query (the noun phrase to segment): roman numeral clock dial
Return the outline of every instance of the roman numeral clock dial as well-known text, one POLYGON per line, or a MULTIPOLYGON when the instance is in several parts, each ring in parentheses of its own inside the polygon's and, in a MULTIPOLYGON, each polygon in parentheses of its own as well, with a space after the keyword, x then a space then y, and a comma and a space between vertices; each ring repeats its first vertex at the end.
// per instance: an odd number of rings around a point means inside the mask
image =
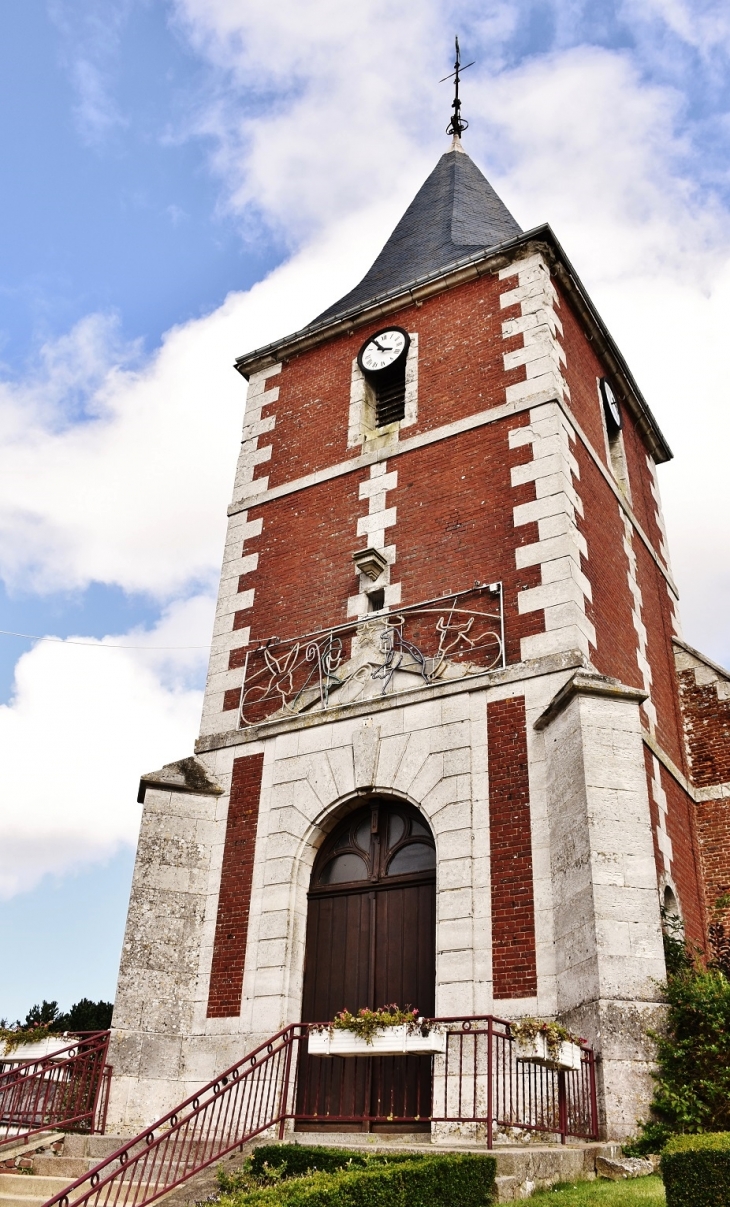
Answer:
POLYGON ((388 328, 376 333, 365 342, 358 356, 358 361, 361 369, 366 375, 375 375, 389 371, 400 365, 407 355, 410 340, 407 332, 400 328, 388 328))

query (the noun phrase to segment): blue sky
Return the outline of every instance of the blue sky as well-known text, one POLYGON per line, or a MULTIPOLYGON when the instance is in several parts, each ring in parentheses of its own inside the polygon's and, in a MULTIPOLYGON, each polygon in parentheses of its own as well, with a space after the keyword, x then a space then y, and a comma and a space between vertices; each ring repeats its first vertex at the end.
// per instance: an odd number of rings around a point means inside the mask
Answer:
POLYGON ((730 316, 730 18, 723 3, 646 0, 627 4, 542 0, 487 4, 420 0, 364 0, 357 6, 317 0, 29 0, 3 8, 0 44, 0 222, 0 628, 78 642, 0 638, 0 736, 8 752, 0 817, 0 929, 18 948, 0 971, 0 1016, 16 1017, 41 998, 112 997, 139 817, 135 784, 140 773, 190 753, 199 715, 217 572, 244 399, 244 385, 230 367, 234 356, 306 321, 358 280, 443 148, 453 32, 476 65, 465 75, 466 146, 525 228, 549 219, 626 354, 677 455, 661 479, 687 638, 721 661, 730 662, 729 488, 723 458, 730 425, 724 348, 730 316))
POLYGON ((0 51, 0 134, 6 183, 0 202, 3 230, 14 233, 4 241, 0 295, 1 357, 11 371, 19 371, 43 339, 61 334, 89 312, 111 310, 119 314, 125 335, 152 349, 171 325, 213 309, 230 290, 246 288, 274 262, 271 246, 244 245, 234 216, 217 211, 221 187, 207 167, 205 138, 185 134, 195 116, 196 99, 210 86, 208 69, 169 25, 169 9, 163 4, 48 4, 46 0, 28 0, 5 8, 0 51), (97 114, 83 113, 92 103, 82 96, 74 59, 83 50, 102 79, 103 96, 96 96, 97 114), (102 34, 94 27, 105 11, 119 12, 118 27, 102 34))

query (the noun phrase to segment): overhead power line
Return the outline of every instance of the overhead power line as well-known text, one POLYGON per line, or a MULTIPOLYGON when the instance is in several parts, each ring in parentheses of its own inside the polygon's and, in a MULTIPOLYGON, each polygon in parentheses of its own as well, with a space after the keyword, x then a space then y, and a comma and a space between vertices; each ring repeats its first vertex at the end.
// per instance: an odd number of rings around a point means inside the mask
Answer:
POLYGON ((12 636, 37 641, 44 641, 100 649, 161 650, 184 650, 209 649, 209 643, 205 645, 163 646, 122 644, 118 643, 102 643, 102 641, 80 641, 52 636, 42 636, 10 631, 0 630, 0 635, 12 636))

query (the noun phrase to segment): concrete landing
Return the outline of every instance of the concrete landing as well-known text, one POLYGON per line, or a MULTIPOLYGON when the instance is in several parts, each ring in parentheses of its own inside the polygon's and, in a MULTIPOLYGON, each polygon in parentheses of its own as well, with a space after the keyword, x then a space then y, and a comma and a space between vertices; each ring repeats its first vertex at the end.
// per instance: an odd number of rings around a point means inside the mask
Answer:
POLYGON ((497 1162, 497 1186, 499 1203, 529 1198, 536 1189, 544 1189, 558 1182, 576 1180, 593 1180, 596 1176, 596 1157, 617 1157, 621 1151, 620 1143, 610 1143, 527 1144, 515 1146, 499 1142, 489 1151, 484 1143, 474 1143, 467 1140, 431 1141, 427 1133, 399 1134, 373 1133, 310 1133, 297 1131, 287 1134, 284 1143, 353 1148, 365 1148, 374 1152, 450 1153, 465 1152, 494 1155, 497 1162))
MULTIPOLYGON (((619 1143, 575 1143, 565 1144, 536 1144, 514 1145, 497 1143, 490 1153, 497 1159, 497 1189, 499 1203, 529 1198, 535 1190, 546 1188, 560 1181, 590 1180, 596 1177, 596 1158, 620 1156, 619 1143)), ((33 1172, 0 1173, 0 1207, 43 1207, 44 1203, 118 1148, 124 1141, 122 1137, 66 1134, 61 1153, 49 1149, 33 1152, 33 1172)), ((437 1153, 469 1152, 484 1155, 489 1152, 485 1144, 452 1138, 447 1141, 431 1140, 429 1134, 288 1132, 283 1144, 317 1145, 382 1152, 437 1153)), ((189 1207, 204 1200, 217 1191, 216 1171, 219 1165, 231 1171, 243 1163, 252 1150, 260 1144, 278 1143, 277 1138, 260 1135, 255 1141, 204 1170, 159 1200, 166 1207, 189 1207)))

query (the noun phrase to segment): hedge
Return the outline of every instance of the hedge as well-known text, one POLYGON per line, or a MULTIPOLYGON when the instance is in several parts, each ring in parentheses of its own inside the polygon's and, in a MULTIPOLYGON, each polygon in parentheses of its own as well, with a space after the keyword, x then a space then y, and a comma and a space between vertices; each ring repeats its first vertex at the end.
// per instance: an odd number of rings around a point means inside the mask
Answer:
POLYGON ((660 1167, 665 1186, 667 1207, 730 1207, 730 1132, 719 1132, 676 1136, 669 1141, 662 1153, 660 1167))
MULTIPOLYGON (((496 1164, 495 1157, 467 1154, 409 1157, 405 1154, 379 1155, 380 1160, 373 1160, 374 1154, 367 1154, 366 1163, 355 1169, 339 1167, 335 1173, 316 1172, 304 1177, 295 1177, 271 1187, 252 1192, 239 1192, 223 1196, 220 1202, 230 1207, 458 1207, 482 1207, 494 1201, 496 1164)), ((347 1159, 362 1158, 361 1154, 347 1153, 347 1159)))
POLYGON ((261 1145, 255 1149, 250 1160, 250 1172, 258 1177, 266 1172, 264 1168, 281 1170, 284 1177, 298 1176, 315 1171, 333 1173, 346 1168, 367 1167, 373 1164, 402 1163, 418 1159, 428 1154, 389 1153, 375 1153, 315 1145, 283 1144, 261 1145))

